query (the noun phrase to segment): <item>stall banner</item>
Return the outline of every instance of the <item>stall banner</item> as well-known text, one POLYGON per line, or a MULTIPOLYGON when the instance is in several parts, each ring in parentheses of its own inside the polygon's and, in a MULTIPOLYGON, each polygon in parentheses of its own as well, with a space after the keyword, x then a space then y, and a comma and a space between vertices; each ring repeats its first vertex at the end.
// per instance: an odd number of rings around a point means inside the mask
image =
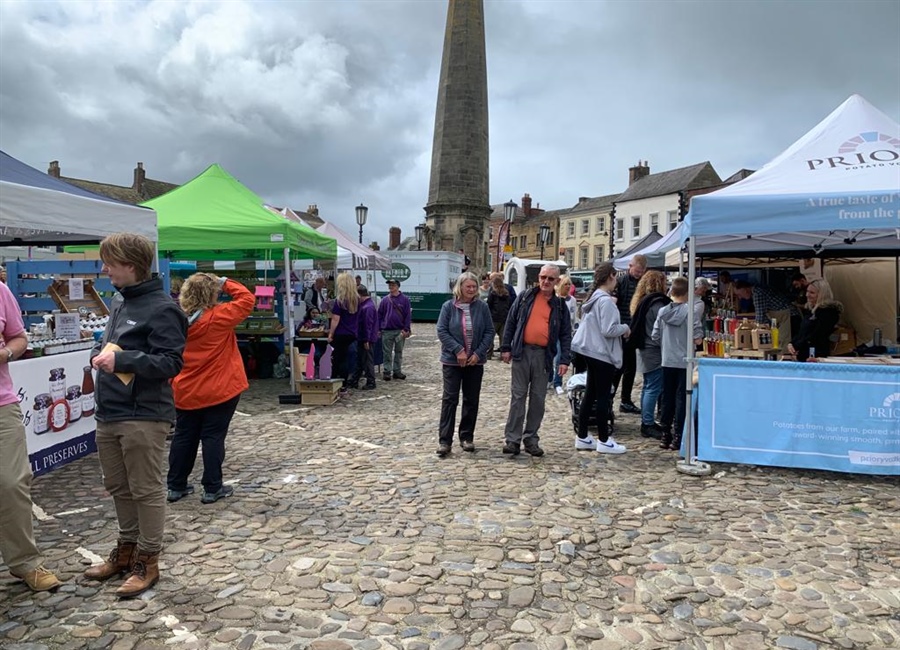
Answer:
POLYGON ((14 388, 19 395, 30 463, 34 476, 39 476, 81 457, 96 451, 95 430, 94 374, 90 369, 90 349, 17 361, 9 365, 14 388))
POLYGON ((900 367, 868 365, 701 359, 699 363, 699 402, 698 459, 710 461, 816 469, 865 474, 900 475, 900 367))

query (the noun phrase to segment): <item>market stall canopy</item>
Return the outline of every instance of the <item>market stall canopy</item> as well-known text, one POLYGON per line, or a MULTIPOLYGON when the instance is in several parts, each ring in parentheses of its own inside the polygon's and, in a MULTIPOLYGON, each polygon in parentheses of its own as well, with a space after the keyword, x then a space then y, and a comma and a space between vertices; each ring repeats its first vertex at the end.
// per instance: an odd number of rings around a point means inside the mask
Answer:
POLYGON ((648 241, 649 235, 625 251, 613 258, 613 265, 618 270, 627 270, 635 255, 641 254, 647 257, 648 268, 653 269, 663 268, 666 264, 666 254, 681 247, 681 223, 677 227, 664 236, 660 236, 656 231, 651 232, 657 236, 648 241), (636 247, 641 243, 642 247, 636 247))
POLYGON ((712 252, 704 242, 704 235, 720 236, 715 252, 766 251, 824 255, 897 255, 900 251, 900 125, 858 95, 853 95, 820 123, 780 155, 748 178, 715 192, 693 197, 681 239, 696 235, 697 253, 712 252))
MULTIPOLYGON (((619 261, 627 257, 630 262, 634 255, 641 253, 645 249, 663 238, 661 234, 656 230, 651 230, 649 233, 626 249, 616 254, 612 260, 615 267, 619 268, 619 261)), ((627 268, 627 264, 623 268, 627 268)))
POLYGON ((112 233, 126 230, 143 235, 155 241, 157 237, 157 218, 154 210, 124 203, 95 194, 50 176, 0 151, 0 245, 51 245, 95 243, 112 233))
POLYGON ((174 259, 199 260, 241 260, 279 257, 285 248, 290 249, 292 257, 303 259, 335 259, 337 249, 335 240, 276 215, 265 208, 262 199, 217 164, 213 164, 193 180, 174 190, 143 204, 157 211, 159 227, 159 249, 174 259))
MULTIPOLYGON (((266 205, 266 208, 272 212, 300 225, 305 228, 309 228, 315 231, 304 219, 293 210, 287 207, 281 208, 266 205)), ((348 269, 353 268, 354 258, 353 254, 338 242, 336 264, 335 268, 340 269, 348 269)), ((294 265, 295 270, 300 269, 313 268, 308 264, 294 265)))
POLYGON ((352 267, 338 267, 345 268, 381 270, 391 270, 391 262, 387 257, 354 241, 348 234, 333 224, 326 222, 316 230, 321 233, 336 239, 339 246, 349 251, 353 257, 352 267))

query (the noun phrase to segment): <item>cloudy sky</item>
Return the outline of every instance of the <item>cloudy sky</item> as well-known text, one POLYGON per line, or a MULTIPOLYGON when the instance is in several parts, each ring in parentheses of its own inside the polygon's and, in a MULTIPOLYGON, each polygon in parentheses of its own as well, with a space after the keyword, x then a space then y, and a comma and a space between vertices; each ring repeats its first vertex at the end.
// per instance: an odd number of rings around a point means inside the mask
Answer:
MULTIPOLYGON (((58 158, 64 175, 129 186, 136 161, 143 161, 149 177, 182 184, 216 161, 270 203, 302 209, 317 203, 322 217, 355 233, 353 206, 363 201, 370 208, 365 240, 386 244, 388 226, 399 225, 406 237, 423 218, 428 186, 433 124, 447 0, 114 1, 101 2, 0 0, 0 149, 41 170, 58 158)), ((645 158, 657 172, 709 160, 723 178, 744 167, 759 168, 855 92, 900 122, 900 0, 657 1, 643 0, 485 0, 491 148, 491 202, 518 201, 525 191, 547 210, 571 206, 579 198, 624 190, 628 167, 645 158)))

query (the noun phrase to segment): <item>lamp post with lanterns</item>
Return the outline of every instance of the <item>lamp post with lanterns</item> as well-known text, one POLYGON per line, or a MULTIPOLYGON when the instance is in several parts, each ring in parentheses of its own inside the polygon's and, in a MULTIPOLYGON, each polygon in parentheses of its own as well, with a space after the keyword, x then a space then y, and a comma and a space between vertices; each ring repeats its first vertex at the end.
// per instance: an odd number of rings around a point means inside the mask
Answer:
POLYGON ((421 244, 425 233, 426 227, 425 223, 421 223, 415 226, 415 237, 417 242, 418 250, 421 250, 421 244))
POLYGON ((362 203, 355 208, 356 214, 356 221, 359 227, 359 243, 362 244, 363 242, 363 227, 366 223, 367 219, 368 208, 362 203))
POLYGON ((498 237, 498 271, 502 269, 502 262, 504 258, 505 248, 508 248, 508 252, 512 252, 512 247, 511 228, 517 212, 518 204, 511 199, 504 204, 504 223, 501 229, 501 233, 505 231, 506 235, 506 244, 504 248, 503 244, 503 237, 498 237))
POLYGON ((541 223, 539 230, 540 250, 540 259, 544 261, 544 249, 548 239, 551 229, 549 225, 545 223, 541 223))

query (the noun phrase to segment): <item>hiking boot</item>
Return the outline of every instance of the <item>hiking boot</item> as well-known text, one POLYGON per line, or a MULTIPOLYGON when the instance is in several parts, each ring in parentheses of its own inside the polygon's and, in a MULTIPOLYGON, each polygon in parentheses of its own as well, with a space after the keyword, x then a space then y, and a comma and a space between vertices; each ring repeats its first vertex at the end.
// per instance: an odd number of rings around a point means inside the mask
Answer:
POLYGON ((461 446, 462 450, 470 453, 475 452, 475 447, 473 441, 462 441, 461 446))
POLYGON ((502 454, 509 454, 515 456, 520 455, 520 446, 518 443, 510 442, 506 442, 502 450, 502 454))
POLYGON ((367 383, 360 389, 364 391, 374 390, 377 386, 373 383, 367 383))
POLYGON ((589 434, 584 438, 580 438, 576 437, 575 444, 575 449, 580 451, 585 450, 592 451, 596 449, 596 440, 589 434))
POLYGON ((636 414, 641 414, 641 409, 632 402, 624 402, 624 401, 620 404, 619 411, 623 413, 636 414))
POLYGON ((108 559, 101 564, 88 568, 83 574, 86 579, 103 581, 131 570, 133 561, 133 556, 136 549, 136 542, 117 542, 116 546, 110 553, 108 559))
POLYGON ((160 553, 149 553, 138 549, 131 574, 122 586, 116 590, 116 595, 120 598, 130 598, 138 596, 151 588, 159 579, 158 559, 160 553))
POLYGON ((167 502, 173 503, 195 492, 194 486, 189 484, 183 490, 179 490, 169 489, 167 492, 167 502))
POLYGON ((393 374, 393 378, 399 380, 404 380, 407 378, 406 375, 401 372, 394 372, 393 374))
POLYGON ((544 450, 536 443, 532 443, 530 444, 525 444, 524 447, 525 452, 534 457, 540 457, 544 455, 544 450))
POLYGON ((204 493, 201 497, 201 502, 205 504, 210 504, 232 495, 234 490, 232 486, 224 485, 217 491, 212 493, 204 491, 204 493))
POLYGON ((597 452, 608 454, 622 454, 627 451, 626 447, 618 443, 610 436, 605 442, 597 441, 597 452))
POLYGON ((36 592, 52 590, 60 586, 61 582, 54 574, 42 566, 39 566, 34 569, 26 572, 20 575, 12 572, 9 573, 14 577, 25 582, 31 590, 36 592))
POLYGON ((450 454, 451 450, 451 446, 447 444, 440 444, 436 452, 437 456, 441 457, 441 458, 445 457, 450 454))
POLYGON ((382 377, 384 381, 391 381, 392 379, 392 374, 390 373, 383 373, 383 375, 382 377))

